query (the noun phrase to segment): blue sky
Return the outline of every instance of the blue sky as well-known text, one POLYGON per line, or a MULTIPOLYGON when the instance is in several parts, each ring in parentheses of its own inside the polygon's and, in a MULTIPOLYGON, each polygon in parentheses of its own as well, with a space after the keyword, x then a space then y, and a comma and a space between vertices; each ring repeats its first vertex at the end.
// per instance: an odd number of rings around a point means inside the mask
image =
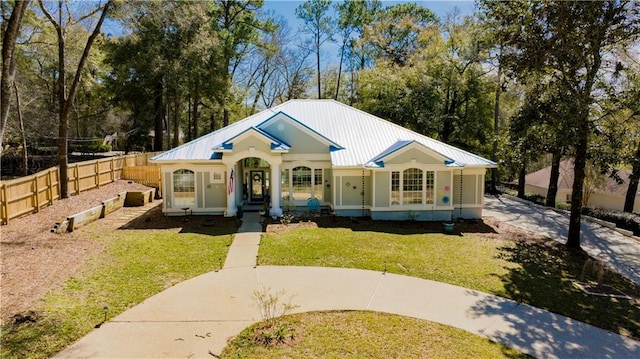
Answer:
MULTIPOLYGON (((400 1, 382 0, 382 5, 386 7, 392 5, 402 3, 416 3, 431 10, 442 20, 445 16, 456 8, 459 10, 461 16, 472 15, 475 9, 475 4, 473 0, 465 1, 448 1, 436 0, 414 1, 400 1)), ((273 11, 276 15, 280 15, 284 17, 292 31, 297 31, 301 25, 301 21, 295 16, 295 9, 305 1, 299 0, 265 0, 263 10, 268 11, 273 11)), ((321 52, 324 64, 337 62, 338 46, 336 43, 325 43, 321 52)))
MULTIPOLYGON (((468 15, 474 12, 475 6, 474 1, 446 1, 438 0, 416 1, 396 1, 382 0, 383 6, 387 6, 405 2, 413 2, 430 9, 432 11, 442 19, 448 13, 456 7, 460 10, 461 15, 468 15)), ((295 15, 295 8, 304 2, 303 1, 295 0, 265 0, 264 9, 267 10, 272 10, 276 13, 285 17, 292 28, 295 28, 298 21, 295 15)))

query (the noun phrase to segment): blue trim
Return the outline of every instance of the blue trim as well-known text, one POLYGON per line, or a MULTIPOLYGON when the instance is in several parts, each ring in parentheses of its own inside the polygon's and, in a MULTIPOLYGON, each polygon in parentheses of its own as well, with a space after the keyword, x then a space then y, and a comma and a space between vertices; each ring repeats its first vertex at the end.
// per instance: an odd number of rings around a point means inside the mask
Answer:
POLYGON ((316 131, 289 115, 281 111, 279 111, 272 116, 255 126, 256 128, 260 128, 264 125, 272 120, 276 117, 280 115, 284 116, 290 120, 298 124, 310 132, 318 136, 324 140, 329 143, 331 151, 331 145, 337 149, 343 149, 345 148, 316 131))
POLYGON ((215 149, 230 150, 234 149, 232 141, 242 135, 248 132, 252 131, 268 139, 271 143, 271 149, 288 150, 291 148, 289 145, 266 132, 262 130, 252 126, 230 138, 226 140, 221 144, 213 148, 215 149))
POLYGON ((277 150, 289 150, 290 148, 291 147, 285 144, 278 144, 272 143, 271 145, 271 149, 272 151, 277 150))
POLYGON ((211 156, 210 155, 210 160, 221 160, 223 156, 223 153, 219 152, 213 152, 211 156))
POLYGON ((445 156, 429 147, 415 140, 401 140, 393 144, 371 160, 370 159, 369 163, 382 164, 381 168, 384 167, 384 162, 381 160, 400 150, 410 145, 415 144, 425 149, 429 152, 432 152, 440 156, 445 158, 444 162, 445 166, 450 166, 456 163, 456 161, 446 156, 445 156))

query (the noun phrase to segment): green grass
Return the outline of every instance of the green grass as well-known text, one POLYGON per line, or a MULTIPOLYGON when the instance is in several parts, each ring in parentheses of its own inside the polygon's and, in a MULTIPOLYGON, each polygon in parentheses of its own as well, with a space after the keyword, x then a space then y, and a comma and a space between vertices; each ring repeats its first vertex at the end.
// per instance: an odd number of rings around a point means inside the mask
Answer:
POLYGON ((555 242, 517 241, 499 239, 494 236, 480 236, 469 234, 462 236, 453 236, 434 233, 418 233, 415 229, 397 228, 398 224, 389 223, 387 228, 375 228, 376 231, 354 230, 347 228, 318 228, 296 229, 277 234, 266 235, 262 240, 260 248, 260 262, 264 265, 281 265, 346 267, 382 271, 386 268, 388 272, 433 280, 478 290, 512 299, 555 312, 636 339, 640 339, 640 287, 613 272, 608 274, 604 282, 632 296, 632 301, 586 295, 572 285, 579 277, 584 263, 588 258, 585 254, 571 252, 555 242), (409 234, 389 233, 404 232, 409 234))
POLYGON ((108 306, 107 319, 113 317, 174 284, 218 268, 220 258, 224 261, 232 235, 237 227, 202 227, 189 230, 185 228, 141 229, 116 230, 107 234, 98 227, 86 227, 87 236, 105 244, 104 250, 97 256, 88 261, 79 275, 65 282, 62 287, 46 296, 43 305, 29 315, 36 321, 2 326, 2 344, 1 357, 6 358, 41 358, 50 357, 89 332, 104 320, 103 306, 108 306))
POLYGON ((294 330, 295 335, 293 340, 285 344, 266 346, 256 343, 254 338, 260 332, 261 322, 246 329, 229 343, 222 354, 221 358, 384 358, 527 358, 525 354, 460 329, 413 318, 383 313, 355 311, 337 311, 335 312, 315 312, 292 315, 281 318, 281 323, 294 330))
POLYGON ((287 231, 276 235, 270 234, 262 238, 259 255, 261 264, 338 267, 355 268, 382 271, 386 268, 390 272, 414 277, 425 278, 483 291, 504 291, 504 284, 501 277, 507 274, 509 269, 517 265, 496 257, 498 246, 512 246, 512 242, 501 242, 469 236, 456 236, 434 233, 402 235, 392 233, 361 231, 353 231, 347 228, 327 228, 317 229, 311 228, 287 231))

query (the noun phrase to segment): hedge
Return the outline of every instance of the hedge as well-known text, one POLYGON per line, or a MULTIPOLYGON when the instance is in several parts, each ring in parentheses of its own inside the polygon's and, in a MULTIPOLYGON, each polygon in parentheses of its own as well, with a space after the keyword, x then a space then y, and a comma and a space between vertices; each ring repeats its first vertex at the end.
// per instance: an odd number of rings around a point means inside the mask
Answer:
POLYGON ((633 231, 634 235, 640 235, 640 215, 632 213, 623 212, 598 208, 584 207, 582 211, 582 214, 597 218, 606 221, 615 223, 617 227, 628 230, 633 231))

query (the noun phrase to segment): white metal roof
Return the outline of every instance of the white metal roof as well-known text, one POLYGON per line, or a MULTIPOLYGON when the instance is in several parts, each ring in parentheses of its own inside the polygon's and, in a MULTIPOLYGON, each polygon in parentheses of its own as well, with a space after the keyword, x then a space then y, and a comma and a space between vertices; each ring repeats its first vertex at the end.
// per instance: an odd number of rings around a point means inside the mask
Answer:
MULTIPOLYGON (((496 167, 495 163, 484 158, 412 131, 357 109, 333 100, 292 100, 261 112, 156 156, 151 160, 170 162, 208 160, 221 157, 213 147, 224 145, 229 140, 253 127, 257 127, 280 112, 290 117, 314 132, 338 145, 333 147, 330 153, 333 167, 363 167, 400 143, 416 142, 453 161, 447 163, 448 166, 463 167, 496 167)), ((275 138, 274 134, 268 134, 275 138)))

